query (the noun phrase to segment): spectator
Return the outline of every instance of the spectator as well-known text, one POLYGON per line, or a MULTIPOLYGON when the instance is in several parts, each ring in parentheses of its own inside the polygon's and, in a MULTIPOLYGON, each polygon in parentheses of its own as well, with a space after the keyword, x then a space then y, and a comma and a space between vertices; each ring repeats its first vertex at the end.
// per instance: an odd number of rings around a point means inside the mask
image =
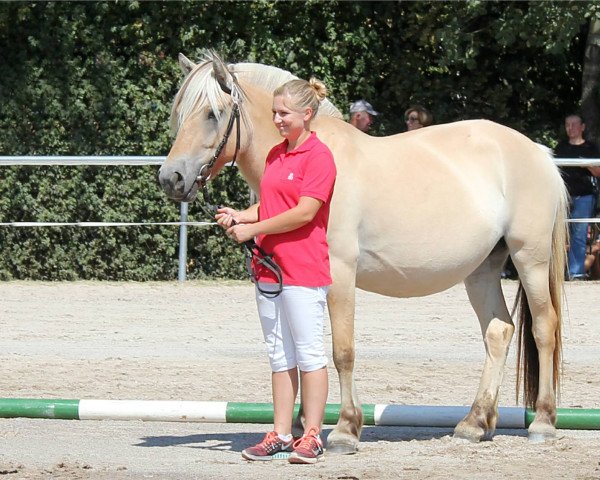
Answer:
POLYGON ((360 130, 366 133, 369 129, 374 120, 374 116, 378 115, 370 103, 363 99, 361 99, 353 103, 350 107, 350 123, 360 130))
MULTIPOLYGON (((571 219, 589 218, 593 215, 596 201, 596 180, 592 172, 598 173, 596 167, 562 167, 561 171, 569 193, 571 197, 570 214, 571 219)), ((570 114, 565 119, 564 127, 568 138, 559 143, 554 152, 556 158, 599 158, 598 148, 592 143, 584 139, 585 124, 581 114, 570 114)), ((587 278, 584 264, 586 257, 586 252, 588 224, 580 222, 571 222, 569 226, 570 236, 570 243, 568 255, 568 280, 581 280, 587 278)))
POLYGON ((590 280, 600 280, 600 235, 594 240, 596 241, 592 240, 590 247, 587 251, 584 266, 585 264, 585 270, 590 280))
POLYGON ((407 126, 407 130, 410 131, 429 126, 433 123, 433 116, 428 110, 423 107, 419 105, 413 105, 406 110, 404 114, 405 121, 407 126))

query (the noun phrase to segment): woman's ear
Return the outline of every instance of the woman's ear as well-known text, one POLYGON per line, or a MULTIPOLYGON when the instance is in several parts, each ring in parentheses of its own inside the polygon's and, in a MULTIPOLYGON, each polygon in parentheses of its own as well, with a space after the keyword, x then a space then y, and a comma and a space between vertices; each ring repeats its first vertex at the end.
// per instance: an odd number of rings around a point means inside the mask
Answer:
POLYGON ((308 107, 305 111, 305 113, 303 119, 305 122, 310 121, 311 117, 312 119, 314 115, 314 112, 312 108, 308 107))

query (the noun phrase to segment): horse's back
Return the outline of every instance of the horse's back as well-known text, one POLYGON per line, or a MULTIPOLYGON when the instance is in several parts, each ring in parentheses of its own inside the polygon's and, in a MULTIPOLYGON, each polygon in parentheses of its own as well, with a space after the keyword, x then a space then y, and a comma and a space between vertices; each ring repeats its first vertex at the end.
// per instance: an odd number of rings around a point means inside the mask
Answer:
POLYGON ((338 165, 338 177, 332 210, 330 237, 332 256, 339 256, 346 263, 354 251, 357 255, 357 287, 393 296, 421 296, 441 291, 463 280, 485 260, 497 243, 508 235, 544 235, 551 230, 560 190, 560 177, 551 159, 536 144, 512 129, 485 120, 472 120, 429 127, 388 137, 370 137, 342 127, 331 137, 324 133, 324 140, 332 149, 338 165))

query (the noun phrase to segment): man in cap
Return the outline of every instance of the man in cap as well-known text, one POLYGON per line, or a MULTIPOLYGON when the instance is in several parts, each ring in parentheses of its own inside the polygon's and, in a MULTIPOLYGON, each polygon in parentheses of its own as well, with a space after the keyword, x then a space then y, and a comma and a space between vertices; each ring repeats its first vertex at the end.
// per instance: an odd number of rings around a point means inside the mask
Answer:
POLYGON ((363 99, 360 99, 352 104, 350 108, 350 123, 363 132, 367 132, 374 120, 374 116, 378 115, 370 103, 363 99))

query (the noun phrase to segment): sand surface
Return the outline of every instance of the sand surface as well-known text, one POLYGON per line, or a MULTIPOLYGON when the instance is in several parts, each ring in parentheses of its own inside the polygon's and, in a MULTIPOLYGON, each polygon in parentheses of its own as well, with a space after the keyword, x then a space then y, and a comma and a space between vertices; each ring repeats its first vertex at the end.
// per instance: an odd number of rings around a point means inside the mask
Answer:
MULTIPOLYGON (((10 282, 0 284, 1 397, 96 399, 183 400, 271 402, 270 375, 255 310, 253 288, 247 283, 48 283, 10 282)), ((559 430, 557 439, 543 444, 528 443, 525 430, 499 430, 492 441, 473 444, 452 440, 452 429, 384 427, 364 427, 359 453, 351 456, 325 455, 324 461, 314 466, 291 465, 286 462, 248 463, 239 456, 242 449, 259 441, 270 425, 27 419, 0 419, 0 478, 115 479, 356 479, 537 478, 600 479, 600 431, 559 430)), ((434 296, 410 299, 393 299, 358 291, 356 329, 357 351, 356 383, 361 403, 470 406, 477 389, 484 353, 478 325, 462 285, 434 296)), ((567 309, 564 327, 564 374, 560 407, 600 408, 600 282, 577 282, 566 284, 567 309)), ((501 394, 501 406, 514 406, 514 347, 509 358, 501 394)), ((330 361, 330 404, 339 402, 336 371, 330 361)), ((503 287, 511 305, 518 284, 506 280, 503 287)))

